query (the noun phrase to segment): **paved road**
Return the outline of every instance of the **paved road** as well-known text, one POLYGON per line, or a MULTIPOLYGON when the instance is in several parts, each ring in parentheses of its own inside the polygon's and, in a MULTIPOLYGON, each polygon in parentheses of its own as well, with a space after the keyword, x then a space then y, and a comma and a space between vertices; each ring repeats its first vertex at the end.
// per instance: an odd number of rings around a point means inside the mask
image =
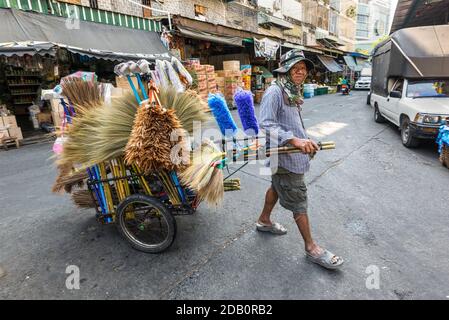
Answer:
POLYGON ((254 223, 263 205, 264 192, 270 184, 269 178, 259 175, 259 165, 248 166, 236 175, 242 179, 242 191, 227 193, 222 207, 215 209, 202 205, 196 215, 178 218, 178 236, 169 252, 157 255, 145 254, 132 249, 122 240, 114 226, 103 226, 96 223, 93 211, 76 208, 67 196, 51 194, 50 187, 55 177, 49 144, 35 145, 0 153, 0 269, 0 298, 59 299, 289 299, 447 299, 449 295, 449 262, 448 183, 449 171, 439 164, 434 143, 427 143, 419 149, 407 149, 401 145, 399 132, 393 125, 373 123, 371 108, 365 104, 366 92, 353 92, 351 96, 328 95, 306 100, 304 111, 305 122, 310 134, 318 140, 334 140, 337 144, 337 150, 320 152, 313 161, 311 171, 307 176, 310 202, 310 217, 317 242, 347 259, 344 268, 336 272, 327 271, 305 260, 302 242, 290 213, 277 206, 273 217, 290 229, 286 236, 276 237, 255 232, 254 223), (77 265, 80 269, 81 282, 79 290, 68 290, 65 285, 67 265, 77 265), (379 275, 379 289, 367 289, 366 282, 376 287, 375 274, 379 275))

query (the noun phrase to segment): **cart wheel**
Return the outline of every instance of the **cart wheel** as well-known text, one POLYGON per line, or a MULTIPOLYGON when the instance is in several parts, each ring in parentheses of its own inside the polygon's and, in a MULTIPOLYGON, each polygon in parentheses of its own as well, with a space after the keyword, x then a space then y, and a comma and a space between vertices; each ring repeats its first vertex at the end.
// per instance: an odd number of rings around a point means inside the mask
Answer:
POLYGON ((135 194, 128 197, 120 203, 117 209, 117 216, 118 228, 121 234, 130 242, 131 246, 140 251, 151 253, 159 253, 170 247, 173 242, 176 235, 176 222, 173 216, 163 204, 155 198, 148 196, 139 194, 135 194))

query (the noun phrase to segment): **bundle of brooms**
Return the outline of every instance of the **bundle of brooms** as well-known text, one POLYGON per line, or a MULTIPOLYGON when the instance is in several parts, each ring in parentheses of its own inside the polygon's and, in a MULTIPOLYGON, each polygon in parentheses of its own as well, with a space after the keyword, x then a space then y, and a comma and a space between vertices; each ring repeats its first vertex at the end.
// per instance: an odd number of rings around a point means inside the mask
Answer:
MULTIPOLYGON (((182 140, 182 136, 176 141, 170 141, 170 131, 174 129, 183 129, 192 134, 194 121, 204 122, 209 118, 204 112, 205 104, 195 92, 189 91, 178 93, 174 88, 166 88, 159 91, 160 106, 156 107, 153 105, 138 107, 134 97, 131 93, 119 99, 114 99, 110 106, 106 105, 99 99, 88 99, 84 100, 80 97, 75 98, 77 113, 66 134, 68 138, 64 145, 64 149, 57 163, 62 168, 72 168, 75 163, 78 169, 75 173, 80 178, 86 179, 85 169, 96 164, 124 156, 128 164, 134 163, 147 173, 154 170, 179 170, 182 183, 197 192, 199 198, 213 204, 217 203, 222 200, 224 190, 222 169, 211 165, 221 158, 219 150, 209 142, 205 143, 205 147, 187 168, 175 165, 170 156, 170 149, 182 140)), ((84 207, 88 201, 85 193, 77 192, 73 199, 83 198, 78 202, 84 207)), ((58 178, 58 189, 66 188, 66 179, 58 178)), ((73 171, 69 171, 74 179, 73 171)))

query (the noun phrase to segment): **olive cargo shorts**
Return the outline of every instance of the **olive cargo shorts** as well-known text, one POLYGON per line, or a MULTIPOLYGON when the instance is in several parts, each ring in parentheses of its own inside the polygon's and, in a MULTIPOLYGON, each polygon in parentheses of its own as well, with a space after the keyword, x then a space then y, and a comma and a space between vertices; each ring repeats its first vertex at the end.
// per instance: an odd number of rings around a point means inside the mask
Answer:
POLYGON ((281 206, 288 210, 292 211, 293 215, 296 217, 297 214, 302 214, 307 212, 307 188, 304 181, 304 174, 298 174, 290 172, 280 167, 277 172, 272 175, 272 185, 273 189, 277 192, 280 202, 281 206))

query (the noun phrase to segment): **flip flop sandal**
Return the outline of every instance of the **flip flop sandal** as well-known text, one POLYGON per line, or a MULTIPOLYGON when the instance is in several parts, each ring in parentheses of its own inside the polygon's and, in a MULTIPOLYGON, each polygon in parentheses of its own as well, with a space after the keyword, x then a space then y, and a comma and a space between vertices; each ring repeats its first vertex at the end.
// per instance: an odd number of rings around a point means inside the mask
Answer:
POLYGON ((269 232, 278 235, 284 235, 287 233, 287 229, 285 227, 278 223, 277 222, 272 224, 271 226, 264 225, 258 222, 256 224, 256 228, 258 231, 265 232, 269 232))
POLYGON ((329 251, 324 249, 323 253, 318 256, 314 256, 307 252, 306 253, 307 258, 313 262, 320 265, 325 268, 330 269, 336 269, 340 267, 344 262, 342 258, 335 255, 329 251), (336 259, 334 259, 335 256, 336 259))

